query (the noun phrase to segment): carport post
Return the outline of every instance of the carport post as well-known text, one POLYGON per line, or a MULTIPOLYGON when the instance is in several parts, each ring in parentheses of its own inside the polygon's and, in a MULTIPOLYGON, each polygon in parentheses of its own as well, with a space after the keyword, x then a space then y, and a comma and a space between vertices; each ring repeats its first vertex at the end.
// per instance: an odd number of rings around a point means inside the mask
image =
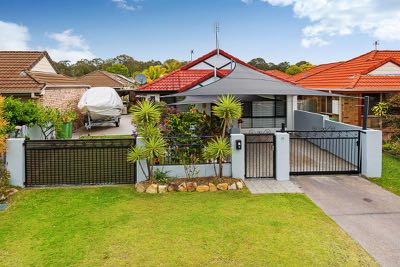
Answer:
POLYGON ((24 145, 25 139, 23 138, 11 138, 6 140, 7 149, 6 156, 6 168, 10 174, 10 184, 14 186, 25 187, 25 149, 24 145))
POLYGON ((276 180, 281 181, 285 181, 290 180, 290 147, 289 143, 290 141, 289 134, 287 133, 276 132, 275 135, 275 170, 275 176, 276 180))

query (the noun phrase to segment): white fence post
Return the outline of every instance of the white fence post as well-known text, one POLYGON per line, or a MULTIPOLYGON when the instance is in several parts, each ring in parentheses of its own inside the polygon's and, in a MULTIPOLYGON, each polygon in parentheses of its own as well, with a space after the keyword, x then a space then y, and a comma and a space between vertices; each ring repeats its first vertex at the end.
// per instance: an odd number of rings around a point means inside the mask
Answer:
POLYGON ((284 133, 276 132, 275 135, 275 154, 276 158, 275 160, 276 164, 275 168, 276 180, 281 181, 285 181, 290 180, 290 144, 289 135, 288 133, 284 133))
POLYGON ((231 134, 231 147, 232 153, 231 160, 232 176, 233 178, 244 179, 245 177, 245 136, 242 134, 231 134), (238 147, 236 146, 240 146, 240 148, 238 147))
POLYGON ((25 177, 25 150, 24 146, 25 138, 11 138, 6 141, 7 146, 6 159, 6 167, 10 174, 10 184, 14 186, 24 187, 25 177))
MULTIPOLYGON (((137 173, 136 179, 137 177, 136 182, 138 183, 146 180, 146 173, 144 173, 143 172, 141 166, 140 168, 140 163, 143 168, 145 172, 147 171, 147 164, 146 160, 141 160, 139 164, 139 161, 136 162, 136 175, 137 173)), ((137 137, 136 142, 136 146, 143 146, 143 137, 137 137)))
POLYGON ((381 177, 382 173, 382 132, 378 130, 363 130, 361 134, 361 163, 362 167, 361 174, 367 177, 381 177))

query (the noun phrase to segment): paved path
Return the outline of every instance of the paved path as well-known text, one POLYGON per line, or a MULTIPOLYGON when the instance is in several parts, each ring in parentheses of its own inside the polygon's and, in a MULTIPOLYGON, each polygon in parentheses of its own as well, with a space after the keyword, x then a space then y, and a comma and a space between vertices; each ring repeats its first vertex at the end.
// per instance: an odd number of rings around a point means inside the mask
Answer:
POLYGON ((278 193, 302 193, 301 189, 296 185, 290 181, 278 181, 274 179, 245 179, 245 183, 247 187, 252 194, 278 193))
POLYGON ((400 266, 400 197, 393 194, 370 182, 358 176, 299 176, 292 179, 309 197, 344 229, 347 233, 363 247, 383 266, 400 266))
POLYGON ((82 127, 76 131, 73 135, 73 138, 78 138, 81 136, 86 136, 89 134, 93 136, 106 135, 131 135, 133 131, 135 128, 131 123, 131 116, 129 115, 122 115, 121 117, 120 126, 116 128, 114 124, 104 124, 104 126, 94 127, 89 131, 84 127, 82 127))

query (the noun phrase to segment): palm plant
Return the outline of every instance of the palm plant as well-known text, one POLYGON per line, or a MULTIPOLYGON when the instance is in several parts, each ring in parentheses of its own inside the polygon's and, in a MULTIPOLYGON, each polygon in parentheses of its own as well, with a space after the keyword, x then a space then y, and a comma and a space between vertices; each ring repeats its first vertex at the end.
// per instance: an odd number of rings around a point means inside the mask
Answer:
POLYGON ((209 141, 203 152, 203 157, 208 160, 218 161, 219 170, 218 175, 219 179, 222 179, 223 175, 223 168, 222 164, 225 159, 231 155, 231 148, 228 139, 224 137, 216 137, 216 138, 209 141))
POLYGON ((165 68, 161 66, 150 66, 150 67, 142 72, 147 78, 147 82, 151 82, 161 77, 167 72, 166 68, 165 68))
POLYGON ((222 137, 225 137, 228 128, 232 125, 233 121, 233 120, 238 119, 242 116, 242 107, 240 102, 235 96, 227 95, 225 96, 221 96, 219 99, 215 104, 212 109, 213 114, 218 117, 222 120, 222 137))
POLYGON ((138 128, 138 132, 143 138, 143 144, 140 146, 135 146, 128 152, 128 156, 127 158, 129 162, 139 162, 139 165, 148 180, 153 181, 153 167, 157 159, 165 155, 167 145, 161 133, 158 125, 161 119, 161 114, 158 104, 144 100, 144 101, 138 102, 137 105, 131 108, 133 122, 138 128), (140 160, 146 160, 147 170, 147 176, 146 174, 140 160))

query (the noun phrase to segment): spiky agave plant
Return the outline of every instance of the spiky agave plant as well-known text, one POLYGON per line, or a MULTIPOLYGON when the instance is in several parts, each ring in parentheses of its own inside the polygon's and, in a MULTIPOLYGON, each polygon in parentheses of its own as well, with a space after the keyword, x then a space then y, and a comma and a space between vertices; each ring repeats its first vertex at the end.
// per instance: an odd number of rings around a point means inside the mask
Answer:
POLYGON ((242 107, 240 102, 235 96, 227 95, 225 96, 221 96, 215 104, 212 109, 213 114, 218 117, 222 120, 222 136, 225 137, 227 129, 233 122, 233 120, 241 118, 242 114, 242 107))
POLYGON ((216 138, 209 141, 203 152, 203 157, 210 160, 216 160, 218 163, 219 168, 218 177, 221 179, 223 176, 223 171, 222 164, 225 159, 231 155, 231 148, 228 139, 224 137, 216 137, 216 138))

